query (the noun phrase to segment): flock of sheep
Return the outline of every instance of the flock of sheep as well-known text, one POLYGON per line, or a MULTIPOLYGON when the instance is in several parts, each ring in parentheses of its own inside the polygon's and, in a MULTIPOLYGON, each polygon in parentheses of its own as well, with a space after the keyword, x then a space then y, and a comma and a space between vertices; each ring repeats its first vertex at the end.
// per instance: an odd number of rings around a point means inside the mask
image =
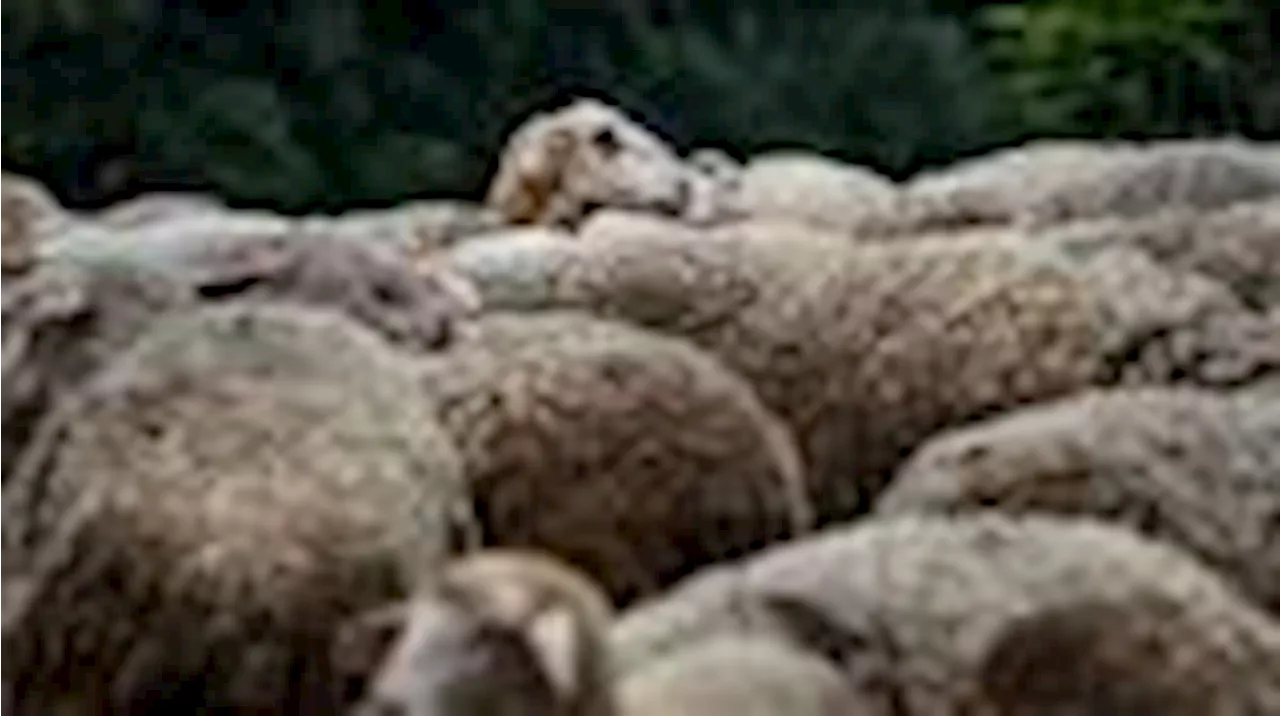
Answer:
POLYGON ((532 116, 510 136, 483 203, 421 202, 391 210, 299 219, 225 207, 209 197, 151 194, 94 214, 66 211, 30 178, 3 177, 3 708, 17 714, 141 714, 172 707, 186 712, 435 716, 947 716, 1280 714, 1280 148, 1241 139, 1136 142, 1034 141, 894 184, 865 169, 790 150, 737 161, 712 148, 681 155, 616 107, 587 98, 532 116))

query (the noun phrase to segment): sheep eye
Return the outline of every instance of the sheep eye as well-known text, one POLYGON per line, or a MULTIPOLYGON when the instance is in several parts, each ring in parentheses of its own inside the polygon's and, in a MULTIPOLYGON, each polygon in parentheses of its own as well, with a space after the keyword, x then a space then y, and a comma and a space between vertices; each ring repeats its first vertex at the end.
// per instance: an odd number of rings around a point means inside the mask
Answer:
POLYGON ((592 139, 593 143, 602 150, 608 153, 616 153, 620 148, 620 144, 616 135, 612 128, 606 127, 597 131, 592 139))

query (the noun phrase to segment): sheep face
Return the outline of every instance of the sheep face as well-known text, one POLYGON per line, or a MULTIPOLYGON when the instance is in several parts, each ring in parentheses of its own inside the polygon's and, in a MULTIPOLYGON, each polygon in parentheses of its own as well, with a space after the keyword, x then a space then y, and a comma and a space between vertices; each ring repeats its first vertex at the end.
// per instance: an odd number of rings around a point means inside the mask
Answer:
POLYGON ((678 216, 686 213, 697 176, 656 136, 624 115, 620 110, 596 100, 583 99, 555 112, 536 116, 512 135, 485 201, 514 223, 575 226, 593 209, 604 206, 633 209, 678 216))
POLYGON ((439 600, 419 600, 403 614, 403 631, 383 662, 366 698, 355 710, 356 716, 381 716, 392 713, 407 716, 443 716, 457 714, 489 714, 511 716, 553 712, 554 691, 541 672, 536 658, 518 633, 479 621, 462 606, 439 600))
POLYGON ((606 667, 601 662, 600 634, 612 613, 601 590, 583 574, 551 558, 523 550, 495 549, 474 554, 449 566, 437 581, 408 603, 379 610, 357 619, 339 644, 364 672, 372 655, 382 652, 374 677, 355 710, 356 716, 481 716, 571 716, 610 713, 603 684, 606 667))

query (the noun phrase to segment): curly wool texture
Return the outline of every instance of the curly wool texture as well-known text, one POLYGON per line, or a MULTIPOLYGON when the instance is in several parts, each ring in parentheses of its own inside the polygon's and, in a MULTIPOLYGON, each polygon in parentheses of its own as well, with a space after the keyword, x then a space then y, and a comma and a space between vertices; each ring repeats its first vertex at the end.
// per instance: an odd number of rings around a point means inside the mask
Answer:
POLYGON ((1209 387, 1235 387, 1272 377, 1280 366, 1280 313, 1261 314, 1221 278, 1197 270, 1196 261, 1185 261, 1142 246, 1150 237, 1154 246, 1173 236, 1144 235, 1142 225, 1163 219, 1127 219, 1076 223, 1033 233, 1013 228, 986 228, 958 234, 933 234, 901 245, 926 241, 985 242, 1007 245, 1020 242, 1058 253, 1092 301, 1098 332, 1098 371, 1092 382, 1106 386, 1183 383, 1209 387))
POLYGON ((1106 171, 1117 162, 1137 151, 1134 144, 1127 142, 1054 139, 1034 141, 955 162, 945 167, 922 172, 903 184, 897 198, 887 206, 864 214, 852 228, 862 238, 909 237, 923 233, 960 230, 988 226, 1012 226, 1022 204, 1032 197, 1050 193, 1076 175, 1106 171))
POLYGON ((1280 306, 1280 199, 1238 203, 1223 210, 1207 212, 1193 208, 1179 207, 1136 219, 1117 218, 1072 223, 1046 231, 1031 232, 1031 239, 1052 241, 1076 251, 1081 251, 1119 246, 1140 250, 1161 264, 1175 270, 1197 272, 1229 286, 1248 307, 1261 310, 1280 306))
POLYGON ((1271 713, 1279 705, 1271 695, 1262 697, 1241 687, 1234 664, 1250 655, 1179 618, 1179 604, 1154 594, 1137 599, 1094 599, 1047 610, 1018 619, 1006 626, 982 661, 971 716, 1092 716, 1096 714, 1164 714, 1168 716, 1271 713))
POLYGON ((40 420, 55 404, 136 339, 160 313, 193 302, 181 283, 159 272, 126 268, 90 270, 74 266, 46 265, 19 277, 10 277, 4 286, 2 314, 3 357, 0 399, 3 415, 3 448, 0 453, 5 483, 40 420))
POLYGON ((418 574, 443 560, 470 512, 458 456, 421 397, 415 370, 373 334, 335 313, 278 306, 225 305, 167 317, 47 422, 14 478, 4 489, 5 580, 22 584, 20 605, 5 605, 6 678, 22 696, 20 713, 49 713, 65 707, 93 713, 205 708, 235 713, 338 713, 342 704, 329 660, 329 641, 342 618, 409 593, 418 574))
POLYGON ((1022 243, 1001 246, 943 241, 897 246, 853 246, 834 234, 763 225, 687 236, 658 231, 619 232, 606 240, 577 242, 548 240, 473 242, 452 251, 445 264, 475 282, 486 307, 504 309, 578 308, 689 339, 749 380, 765 404, 790 426, 806 456, 813 498, 824 518, 840 518, 862 509, 905 453, 938 429, 996 411, 1060 395, 1086 384, 1096 371, 1095 308, 1070 273, 1059 268, 1057 257, 1022 243))
POLYGON ((1100 344, 1099 369, 1092 382, 1100 385, 1191 384, 1212 387, 1233 387, 1280 373, 1280 326, 1275 317, 1252 312, 1226 286, 1200 275, 1163 266, 1138 250, 1121 248, 1109 248, 1076 256, 1072 271, 1095 302, 1100 344))
POLYGON ((1048 405, 1029 407, 1009 415, 939 435, 925 444, 900 470, 876 504, 876 514, 893 515, 916 512, 957 513, 989 508, 1015 513, 1040 512, 1092 516, 1112 521, 1189 551, 1228 576, 1259 603, 1280 611, 1280 531, 1274 523, 1280 508, 1280 409, 1244 410, 1222 392, 1184 388, 1143 388, 1090 392, 1048 405))
POLYGON ((534 315, 494 314, 483 317, 457 346, 428 363, 428 385, 440 408, 441 420, 459 445, 489 544, 543 548, 588 571, 621 603, 655 590, 704 563, 732 557, 806 529, 812 519, 796 448, 782 424, 762 407, 749 387, 710 357, 681 341, 573 312, 552 312, 534 315))
POLYGON ((1121 528, 1077 518, 1015 517, 987 513, 961 518, 914 516, 874 519, 785 544, 734 565, 712 567, 682 582, 661 597, 625 612, 611 632, 611 648, 623 673, 663 658, 682 646, 719 633, 750 633, 782 639, 817 650, 840 664, 848 680, 868 698, 868 714, 960 714, 962 701, 973 689, 987 654, 1013 621, 1089 600, 1107 599, 1125 603, 1154 595, 1174 605, 1165 618, 1223 645, 1240 696, 1273 707, 1280 696, 1280 628, 1197 561, 1174 548, 1142 538, 1121 528))
POLYGON ((1222 209, 1234 204, 1280 196, 1280 165, 1259 155, 1258 144, 1239 140, 1182 140, 1141 144, 1123 141, 1041 140, 959 162, 940 170, 923 173, 905 184, 900 199, 886 211, 871 212, 854 227, 861 236, 901 236, 930 231, 960 229, 977 225, 1003 225, 1039 229, 1083 219, 1135 218, 1178 207, 1206 210, 1222 209))
POLYGON ((1245 142, 1232 140, 1217 142, 1196 141, 1155 143, 1127 156, 1122 152, 1107 166, 1102 164, 1074 174, 1057 186, 1029 197, 1017 210, 1016 221, 1020 224, 1035 227, 1082 219, 1108 217, 1136 217, 1179 206, 1203 210, 1221 209, 1240 202, 1280 197, 1280 166, 1258 155, 1256 148, 1245 142))

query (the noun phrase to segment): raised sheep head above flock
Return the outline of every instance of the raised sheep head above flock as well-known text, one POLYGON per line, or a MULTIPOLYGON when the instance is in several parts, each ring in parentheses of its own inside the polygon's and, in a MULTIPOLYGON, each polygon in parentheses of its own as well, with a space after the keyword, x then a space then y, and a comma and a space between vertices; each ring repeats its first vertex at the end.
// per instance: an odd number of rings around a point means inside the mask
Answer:
POLYGON ((533 115, 510 135, 486 195, 486 203, 513 223, 575 227, 596 208, 607 207, 655 212, 696 222, 711 219, 716 209, 717 182, 711 176, 686 163, 667 143, 616 107, 592 98, 581 98, 559 109, 533 115))

